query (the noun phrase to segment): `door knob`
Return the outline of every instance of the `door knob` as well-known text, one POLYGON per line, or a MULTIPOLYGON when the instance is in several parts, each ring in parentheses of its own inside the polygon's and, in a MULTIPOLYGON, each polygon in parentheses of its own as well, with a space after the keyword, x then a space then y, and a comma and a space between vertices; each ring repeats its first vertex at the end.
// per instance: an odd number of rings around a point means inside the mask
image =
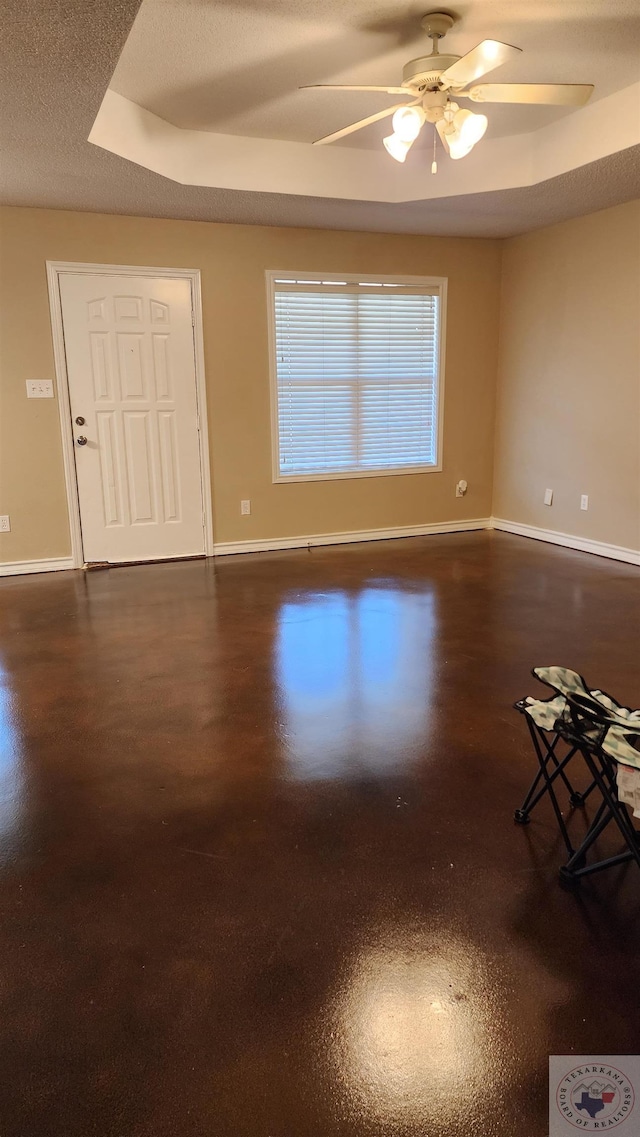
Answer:
POLYGON ((80 435, 76 440, 76 442, 78 446, 82 446, 86 445, 88 440, 87 440, 86 436, 80 435))

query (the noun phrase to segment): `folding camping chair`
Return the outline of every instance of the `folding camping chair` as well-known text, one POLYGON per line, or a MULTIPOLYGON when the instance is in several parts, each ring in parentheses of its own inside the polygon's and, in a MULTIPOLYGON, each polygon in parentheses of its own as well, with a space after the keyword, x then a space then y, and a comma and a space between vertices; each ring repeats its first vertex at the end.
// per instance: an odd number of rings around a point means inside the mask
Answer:
POLYGON ((526 717, 540 768, 521 810, 516 811, 516 822, 526 823, 533 808, 548 792, 570 858, 560 871, 562 883, 573 887, 581 877, 632 859, 640 865, 640 837, 629 818, 625 805, 619 800, 616 781, 617 763, 640 769, 640 711, 629 711, 602 690, 590 690, 582 677, 569 669, 558 667, 533 668, 533 675, 554 690, 555 696, 548 700, 522 699, 515 705, 526 717), (598 788, 602 800, 578 849, 574 849, 556 796, 554 784, 560 777, 569 791, 571 805, 581 804, 598 788), (623 853, 586 865, 586 854, 613 820, 628 845, 623 853), (566 774, 566 767, 579 752, 582 756, 593 780, 584 794, 576 793, 566 774), (563 757, 558 759, 557 748, 561 740, 568 748, 563 757))
POLYGON ((561 882, 567 887, 575 887, 582 877, 634 860, 640 869, 640 832, 635 827, 625 804, 619 798, 617 782, 618 765, 640 770, 640 712, 624 708, 602 692, 598 692, 599 698, 586 699, 582 693, 567 696, 570 723, 562 727, 565 738, 573 744, 577 744, 601 796, 601 803, 582 842, 560 869, 561 882), (586 864, 586 855, 613 820, 627 847, 622 852, 586 864))
MULTIPOLYGON (((521 825, 528 824, 531 814, 540 801, 548 794, 566 847, 570 857, 574 851, 555 790, 555 781, 560 778, 568 792, 570 805, 576 807, 583 805, 595 787, 594 780, 584 793, 576 790, 567 775, 566 768, 579 751, 579 745, 575 743, 569 745, 568 749, 560 758, 558 752, 561 743, 566 742, 559 727, 569 712, 566 696, 555 688, 556 694, 548 700, 537 700, 529 696, 515 703, 515 709, 524 714, 538 761, 539 768, 521 807, 515 811, 514 820, 521 825)), ((533 675, 549 686, 548 673, 553 672, 552 678, 556 678, 554 668, 533 668, 533 675)), ((576 673, 570 672, 570 676, 580 679, 576 673)))

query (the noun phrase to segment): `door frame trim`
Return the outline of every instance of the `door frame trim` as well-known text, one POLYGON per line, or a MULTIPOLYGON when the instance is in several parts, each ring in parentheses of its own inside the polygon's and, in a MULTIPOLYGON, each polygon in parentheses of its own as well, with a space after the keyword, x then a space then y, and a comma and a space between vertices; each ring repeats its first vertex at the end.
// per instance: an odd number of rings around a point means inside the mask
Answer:
POLYGON ((180 269, 152 266, 141 266, 55 261, 46 260, 46 266, 61 433, 63 460, 72 552, 73 567, 82 568, 85 562, 83 550, 80 512, 72 426, 68 375, 64 339, 60 285, 60 277, 65 274, 86 275, 159 277, 188 280, 190 284, 193 316, 193 337, 202 501, 203 506, 204 550, 206 556, 212 556, 214 547, 211 473, 209 447, 202 316, 201 275, 199 269, 180 269))

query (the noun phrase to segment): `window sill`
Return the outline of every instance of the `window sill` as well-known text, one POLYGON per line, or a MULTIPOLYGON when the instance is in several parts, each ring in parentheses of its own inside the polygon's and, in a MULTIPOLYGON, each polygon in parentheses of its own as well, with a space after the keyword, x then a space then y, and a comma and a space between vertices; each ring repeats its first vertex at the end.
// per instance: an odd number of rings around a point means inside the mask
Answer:
POLYGON ((385 477, 412 474, 425 474, 442 472, 442 464, 431 464, 420 466, 389 468, 361 471, 319 472, 315 473, 286 475, 278 474, 273 475, 273 484, 284 484, 298 482, 323 481, 357 479, 376 477, 385 477))

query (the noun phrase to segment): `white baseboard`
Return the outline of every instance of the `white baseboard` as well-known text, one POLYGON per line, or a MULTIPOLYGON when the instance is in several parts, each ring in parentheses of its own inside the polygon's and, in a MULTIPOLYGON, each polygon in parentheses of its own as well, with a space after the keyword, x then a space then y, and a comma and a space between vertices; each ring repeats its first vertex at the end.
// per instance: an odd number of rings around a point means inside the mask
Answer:
MULTIPOLYGON (((213 555, 218 556, 383 540, 490 529, 495 529, 640 566, 640 551, 498 518, 492 517, 460 520, 403 527, 308 535, 292 537, 214 543, 213 555)), ((25 574, 70 570, 75 567, 71 557, 0 563, 0 577, 25 574)))
POLYGON ((491 517, 491 528, 581 551, 640 566, 640 550, 635 550, 591 539, 579 537, 530 525, 522 524, 499 518, 491 517))
POLYGON ((74 569, 73 559, 69 557, 67 558, 52 558, 37 560, 32 560, 13 562, 0 562, 0 576, 8 576, 66 570, 74 569))
POLYGON ((231 542, 214 543, 214 556, 304 548, 318 546, 392 539, 487 529, 491 528, 491 518, 477 518, 403 527, 296 536, 294 537, 250 540, 231 542))

